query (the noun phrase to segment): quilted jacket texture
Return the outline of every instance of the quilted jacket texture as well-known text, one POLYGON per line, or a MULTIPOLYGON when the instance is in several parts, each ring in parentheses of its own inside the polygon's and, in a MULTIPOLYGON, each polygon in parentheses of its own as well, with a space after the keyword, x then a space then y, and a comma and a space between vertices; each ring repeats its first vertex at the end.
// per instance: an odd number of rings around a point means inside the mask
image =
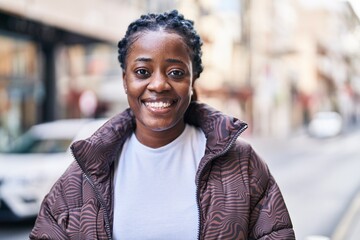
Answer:
MULTIPOLYGON (((267 239, 290 240, 295 238, 289 214, 280 191, 266 164, 262 161, 249 144, 237 137, 247 128, 246 124, 238 119, 226 116, 204 104, 192 102, 185 115, 186 123, 202 128, 207 138, 207 142, 205 154, 200 163, 196 176, 197 196, 200 214, 198 239, 208 240, 213 239, 233 240, 238 239, 267 239)), ((114 161, 119 158, 123 143, 133 132, 135 127, 135 120, 131 110, 127 109, 107 122, 88 139, 75 142, 71 147, 75 160, 52 188, 43 202, 34 227, 30 235, 30 239, 112 239, 113 207, 113 177, 114 161)))

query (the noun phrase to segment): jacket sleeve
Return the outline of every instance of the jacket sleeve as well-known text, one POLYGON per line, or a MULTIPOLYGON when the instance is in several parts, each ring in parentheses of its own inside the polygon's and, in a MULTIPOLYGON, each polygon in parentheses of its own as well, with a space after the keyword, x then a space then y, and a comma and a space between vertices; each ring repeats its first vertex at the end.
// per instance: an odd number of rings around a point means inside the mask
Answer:
POLYGON ((280 190, 276 182, 270 172, 265 162, 264 163, 252 148, 249 163, 250 190, 251 202, 249 232, 249 239, 269 240, 274 239, 291 240, 295 239, 292 223, 284 200, 280 190))
POLYGON ((42 203, 34 226, 29 236, 30 239, 69 239, 66 232, 67 211, 65 210, 67 205, 64 196, 63 190, 64 178, 66 178, 66 172, 55 184, 50 191, 45 197, 42 203))
POLYGON ((30 239, 68 239, 66 232, 63 229, 57 222, 57 221, 54 216, 51 212, 51 204, 49 200, 46 197, 42 204, 41 209, 35 223, 35 225, 30 234, 30 239))

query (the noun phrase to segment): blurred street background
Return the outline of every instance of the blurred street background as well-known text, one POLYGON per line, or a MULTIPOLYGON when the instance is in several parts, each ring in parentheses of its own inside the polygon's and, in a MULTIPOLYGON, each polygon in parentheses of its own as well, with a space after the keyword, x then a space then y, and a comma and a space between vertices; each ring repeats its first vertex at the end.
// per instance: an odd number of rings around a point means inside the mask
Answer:
POLYGON ((85 119, 108 118, 128 107, 122 84, 121 68, 117 60, 117 43, 123 36, 129 23, 146 12, 160 12, 176 9, 195 22, 195 26, 203 40, 203 55, 204 71, 195 84, 199 99, 228 114, 241 119, 249 124, 249 129, 241 136, 250 142, 268 164, 283 193, 292 218, 297 238, 301 240, 340 239, 349 240, 360 239, 360 45, 360 1, 323 0, 98 0, 0 0, 0 221, 0 239, 26 239, 33 223, 32 219, 12 222, 1 216, 2 212, 12 210, 5 200, 5 177, 1 176, 2 170, 9 168, 1 154, 34 125, 62 119, 85 119))

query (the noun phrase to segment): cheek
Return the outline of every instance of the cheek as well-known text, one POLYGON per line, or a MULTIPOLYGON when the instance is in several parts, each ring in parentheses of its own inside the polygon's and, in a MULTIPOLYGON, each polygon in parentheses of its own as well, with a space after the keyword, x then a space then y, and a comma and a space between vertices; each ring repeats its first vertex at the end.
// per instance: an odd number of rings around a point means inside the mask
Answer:
POLYGON ((180 107, 181 107, 181 108, 186 110, 190 103, 191 102, 192 88, 187 87, 183 89, 181 93, 178 94, 182 97, 181 98, 182 103, 180 107))
POLYGON ((179 90, 179 95, 182 95, 184 97, 190 97, 192 93, 193 89, 192 85, 190 84, 184 84, 186 85, 182 86, 180 92, 179 90))
POLYGON ((137 93, 137 92, 130 89, 128 89, 127 96, 128 101, 130 105, 133 105, 137 103, 139 98, 139 93, 137 93))
POLYGON ((145 91, 143 90, 147 87, 143 84, 140 83, 142 82, 133 81, 135 80, 128 79, 125 84, 124 86, 125 86, 127 91, 127 95, 130 96, 134 97, 139 96, 145 91))
POLYGON ((127 88, 127 94, 126 92, 127 99, 129 106, 133 109, 138 108, 139 101, 138 101, 140 94, 140 93, 137 88, 134 88, 130 85, 128 85, 127 88))

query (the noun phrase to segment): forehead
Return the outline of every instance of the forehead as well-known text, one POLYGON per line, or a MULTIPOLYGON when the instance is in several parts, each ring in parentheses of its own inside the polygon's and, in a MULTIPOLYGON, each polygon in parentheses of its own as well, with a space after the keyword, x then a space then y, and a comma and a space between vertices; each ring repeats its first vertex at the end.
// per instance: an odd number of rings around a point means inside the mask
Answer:
POLYGON ((179 54, 183 55, 185 54, 189 57, 189 49, 186 44, 182 36, 176 33, 163 31, 162 29, 158 31, 148 31, 139 33, 135 38, 134 42, 132 44, 129 49, 129 54, 134 53, 138 54, 141 53, 171 52, 175 54, 179 54))

